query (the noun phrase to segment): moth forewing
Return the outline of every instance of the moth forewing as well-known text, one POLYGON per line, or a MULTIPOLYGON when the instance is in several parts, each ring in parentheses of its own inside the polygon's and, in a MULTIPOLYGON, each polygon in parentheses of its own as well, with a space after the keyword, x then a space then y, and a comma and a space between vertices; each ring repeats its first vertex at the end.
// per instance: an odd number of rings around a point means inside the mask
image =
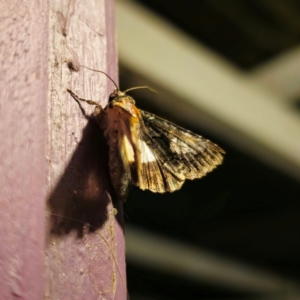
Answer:
POLYGON ((224 150, 208 140, 168 121, 147 112, 141 110, 143 122, 142 139, 145 140, 156 159, 160 164, 166 188, 165 190, 170 192, 180 189, 185 179, 193 179, 200 178, 210 171, 222 162, 224 150))

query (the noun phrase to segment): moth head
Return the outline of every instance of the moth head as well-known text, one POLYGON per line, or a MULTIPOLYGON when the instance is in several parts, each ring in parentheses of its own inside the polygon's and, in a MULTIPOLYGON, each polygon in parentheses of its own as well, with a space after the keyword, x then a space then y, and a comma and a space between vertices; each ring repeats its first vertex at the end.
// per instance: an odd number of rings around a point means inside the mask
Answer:
POLYGON ((113 93, 110 94, 109 98, 109 102, 114 101, 112 100, 117 100, 122 101, 121 97, 122 98, 127 96, 132 104, 135 104, 135 102, 132 97, 128 96, 127 93, 129 91, 139 89, 147 89, 151 90, 151 91, 156 93, 156 91, 147 86, 139 86, 137 87, 133 87, 128 89, 124 91, 123 92, 118 89, 120 88, 116 88, 113 93))
POLYGON ((129 98, 133 101, 129 101, 133 104, 135 104, 135 102, 132 97, 131 97, 126 94, 126 90, 125 92, 120 91, 119 89, 115 89, 113 93, 110 94, 109 99, 109 103, 113 101, 118 102, 119 102, 124 100, 124 97, 129 98))
POLYGON ((110 94, 108 106, 111 107, 117 106, 121 107, 133 115, 136 115, 135 110, 135 102, 133 98, 126 94, 126 93, 119 90, 115 90, 112 94, 110 94))

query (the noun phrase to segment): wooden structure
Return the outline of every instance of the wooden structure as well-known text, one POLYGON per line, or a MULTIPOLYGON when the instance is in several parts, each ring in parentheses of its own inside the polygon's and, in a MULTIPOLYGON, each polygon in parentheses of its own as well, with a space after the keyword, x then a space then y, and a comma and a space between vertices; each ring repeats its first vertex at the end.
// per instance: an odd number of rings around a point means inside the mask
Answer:
POLYGON ((104 71, 117 81, 117 64, 114 34, 114 1, 94 0, 86 2, 57 0, 36 2, 27 0, 22 2, 0 4, 3 13, 1 23, 1 89, 0 126, 1 138, 0 151, 1 155, 0 186, 1 217, 0 276, 0 299, 7 299, 96 299, 126 299, 125 251, 122 218, 122 205, 114 202, 111 192, 106 160, 107 152, 106 145, 97 126, 89 116, 94 108, 76 103, 65 90, 70 88, 83 97, 95 99, 104 106, 113 87, 104 75, 80 68, 80 64, 104 71))

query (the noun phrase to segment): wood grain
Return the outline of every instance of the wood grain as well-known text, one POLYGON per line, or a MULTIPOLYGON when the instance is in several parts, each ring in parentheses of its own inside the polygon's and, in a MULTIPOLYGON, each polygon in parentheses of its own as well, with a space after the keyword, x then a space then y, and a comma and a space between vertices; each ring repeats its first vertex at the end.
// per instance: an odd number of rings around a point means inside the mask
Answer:
POLYGON ((48 132, 47 149, 48 171, 47 181, 48 187, 48 235, 46 241, 46 258, 45 262, 46 274, 45 299, 126 299, 125 250, 122 217, 122 207, 120 203, 115 203, 111 190, 107 162, 108 153, 106 143, 96 123, 90 117, 94 107, 74 101, 65 90, 69 88, 84 98, 97 100, 105 107, 109 94, 113 91, 113 86, 104 75, 79 67, 82 65, 106 72, 117 81, 117 64, 114 34, 114 10, 113 1, 84 1, 50 1, 49 68, 50 91, 48 106, 48 132), (67 67, 72 64, 73 70, 67 67))
POLYGON ((44 223, 45 215, 46 167, 45 155, 46 119, 46 112, 48 81, 47 71, 48 49, 48 6, 47 1, 23 1, 0 1, 1 12, 0 29, 0 69, 0 133, 1 137, 0 148, 0 274, 0 299, 24 299, 39 300, 43 298, 44 223))

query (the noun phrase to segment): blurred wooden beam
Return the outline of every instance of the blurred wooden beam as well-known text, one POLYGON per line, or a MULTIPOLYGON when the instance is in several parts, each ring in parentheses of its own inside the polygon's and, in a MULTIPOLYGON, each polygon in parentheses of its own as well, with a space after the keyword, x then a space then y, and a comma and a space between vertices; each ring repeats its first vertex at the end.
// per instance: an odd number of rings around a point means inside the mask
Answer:
MULTIPOLYGON (((179 99, 187 102, 219 122, 218 131, 225 139, 230 140, 238 146, 294 177, 300 179, 300 145, 298 141, 300 129, 299 117, 290 108, 278 104, 280 96, 273 94, 257 85, 243 73, 234 68, 209 50, 188 38, 170 25, 142 7, 131 1, 117 1, 117 8, 119 54, 120 62, 133 71, 140 74, 168 90, 179 99)), ((198 119, 199 125, 202 119, 198 119)))
POLYGON ((126 226, 127 253, 127 259, 129 262, 174 275, 181 276, 203 284, 208 284, 233 289, 238 292, 256 293, 258 295, 279 295, 292 291, 300 298, 299 286, 291 281, 282 278, 264 270, 250 266, 209 253, 200 248, 195 248, 176 241, 155 235, 149 233, 131 226, 126 226))
POLYGON ((272 60, 256 68, 249 74, 252 79, 264 88, 265 88, 275 95, 274 97, 274 101, 280 101, 284 104, 290 105, 292 101, 300 97, 300 46, 297 46, 272 60))

